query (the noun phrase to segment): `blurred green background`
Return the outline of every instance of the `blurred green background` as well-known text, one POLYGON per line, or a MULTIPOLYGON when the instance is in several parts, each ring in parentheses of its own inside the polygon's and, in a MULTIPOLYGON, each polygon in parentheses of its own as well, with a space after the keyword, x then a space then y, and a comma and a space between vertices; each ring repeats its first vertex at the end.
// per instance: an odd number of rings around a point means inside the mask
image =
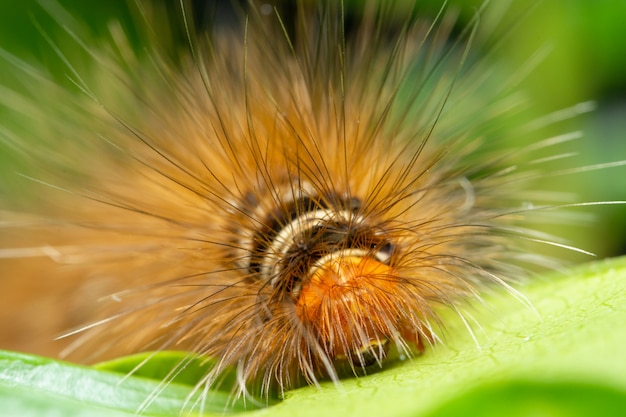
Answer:
MULTIPOLYGON (((539 49, 546 47, 551 51, 525 81, 524 86, 530 94, 539 114, 551 112, 583 101, 594 100, 598 109, 571 122, 570 129, 582 129, 585 134, 584 139, 576 142, 574 150, 579 153, 575 165, 588 165, 626 159, 626 0, 552 0, 536 1, 519 0, 510 2, 496 1, 491 5, 496 11, 506 9, 506 13, 493 30, 507 36, 506 47, 497 49, 498 59, 503 59, 512 69, 521 66, 539 49)), ((0 1, 0 48, 29 62, 38 62, 55 72, 62 72, 62 66, 34 22, 53 33, 55 23, 43 10, 36 0, 0 1)), ((573 244, 605 257, 626 253, 626 210, 618 205, 585 209, 594 216, 593 221, 580 225, 576 224, 555 233, 571 239, 573 244)), ((580 201, 626 200, 626 167, 558 177, 566 189, 575 189, 580 201)), ((125 27, 133 27, 125 0, 92 1, 80 0, 60 0, 62 5, 97 35, 107 32, 106 24, 112 19, 121 19, 125 27)), ((460 9, 459 28, 470 20, 483 2, 480 0, 450 0, 448 6, 460 9)), ((10 186, 8 178, 15 170, 14 162, 6 155, 0 155, 0 199, 10 186)), ((418 7, 426 13, 436 13, 441 5, 441 0, 423 0, 418 7)), ((0 63, 0 85, 11 85, 14 81, 6 69, 6 63, 0 63)), ((0 105, 0 125, 7 124, 8 112, 0 105)), ((484 25, 493 25, 487 15, 484 25)), ((348 7, 359 2, 347 1, 348 7)), ((476 49, 483 53, 479 44, 476 49)), ((40 3, 51 4, 48 0, 40 3)))

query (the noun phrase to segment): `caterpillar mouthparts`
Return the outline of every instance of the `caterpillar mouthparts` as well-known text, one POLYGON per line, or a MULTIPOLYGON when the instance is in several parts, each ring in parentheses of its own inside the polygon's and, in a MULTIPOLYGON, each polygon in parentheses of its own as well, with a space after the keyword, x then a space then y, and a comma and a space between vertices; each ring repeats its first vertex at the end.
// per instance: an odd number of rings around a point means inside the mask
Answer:
MULTIPOLYGON (((292 21, 277 8, 251 3, 237 25, 194 30, 187 8, 181 11, 187 48, 169 45, 167 19, 145 4, 137 10, 146 21, 137 26, 148 47, 138 50, 115 22, 110 25, 110 40, 100 47, 91 46, 83 27, 49 2, 41 3, 85 50, 91 64, 71 63, 63 46, 50 41, 69 71, 71 87, 3 52, 25 80, 25 90, 4 101, 30 121, 25 133, 18 129, 5 134, 2 142, 23 162, 22 177, 28 181, 19 194, 29 209, 16 210, 8 201, 0 258, 12 271, 2 285, 19 299, 20 319, 4 333, 27 334, 28 344, 53 355, 52 335, 65 331, 63 356, 87 362, 142 351, 180 350, 217 359, 215 366, 198 385, 212 387, 227 367, 237 368, 236 393, 281 391, 327 378, 338 382, 345 369, 356 375, 384 363, 392 346, 411 356, 442 339, 441 309, 451 309, 464 319, 467 300, 478 300, 495 286, 524 301, 514 287, 535 267, 551 266, 550 258, 527 254, 529 242, 565 247, 529 227, 530 218, 555 203, 548 193, 536 193, 530 185, 550 169, 544 153, 579 136, 575 133, 536 141, 531 122, 515 129, 527 106, 521 94, 484 61, 469 59, 477 24, 453 37, 454 17, 441 11, 433 20, 420 18, 415 10, 399 25, 396 5, 367 1, 360 12, 347 15, 342 3, 301 1, 296 3, 292 21), (520 137, 532 142, 519 146, 514 143, 520 137)), ((566 112, 569 118, 582 111, 580 105, 566 112)))

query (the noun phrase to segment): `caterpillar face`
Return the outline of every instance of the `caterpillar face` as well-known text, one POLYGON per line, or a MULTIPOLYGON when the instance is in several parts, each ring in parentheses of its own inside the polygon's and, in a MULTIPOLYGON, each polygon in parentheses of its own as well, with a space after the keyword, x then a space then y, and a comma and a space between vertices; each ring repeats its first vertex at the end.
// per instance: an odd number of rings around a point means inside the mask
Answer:
MULTIPOLYGON (((525 274, 521 237, 535 237, 524 228, 524 202, 533 200, 526 181, 537 177, 537 163, 524 165, 517 157, 559 141, 548 141, 521 149, 507 144, 507 118, 516 116, 524 101, 481 62, 467 62, 472 30, 450 41, 451 24, 445 18, 434 23, 411 18, 398 28, 389 10, 370 4, 348 24, 342 9, 331 2, 299 3, 294 23, 286 24, 279 12, 268 17, 253 7, 235 30, 220 28, 189 36, 189 50, 159 50, 157 32, 146 28, 150 49, 136 52, 113 25, 111 45, 88 52, 94 63, 83 73, 70 66, 78 95, 41 74, 32 77, 39 83, 27 109, 46 107, 49 113, 34 112, 34 143, 20 137, 31 165, 24 174, 32 180, 31 212, 15 231, 5 232, 3 245, 36 260, 29 266, 47 273, 38 294, 28 293, 31 305, 53 305, 46 323, 25 312, 24 318, 49 338, 74 326, 66 336, 73 340, 64 352, 70 359, 92 361, 140 351, 176 349, 216 358, 216 367, 199 383, 212 386, 227 367, 237 368, 239 394, 256 384, 266 393, 328 378, 337 381, 343 368, 356 375, 373 365, 382 365, 392 344, 410 355, 441 338, 440 308, 449 308, 463 317, 465 300, 478 300, 493 284, 518 295, 511 286, 525 274)), ((32 282, 42 277, 22 264, 4 283, 14 294, 25 294, 22 277, 32 282)))
POLYGON ((282 207, 264 216, 266 220, 252 235, 248 259, 243 255, 243 267, 249 269, 251 280, 258 280, 271 291, 264 303, 265 309, 258 313, 267 321, 272 320, 272 309, 291 308, 301 324, 322 347, 330 359, 347 359, 351 362, 356 361, 359 366, 367 366, 383 359, 390 340, 397 338, 405 320, 419 321, 412 311, 401 311, 394 307, 392 299, 402 281, 394 272, 392 265, 396 246, 382 230, 378 230, 378 222, 367 219, 360 214, 361 202, 358 198, 345 196, 318 196, 309 184, 296 181, 303 189, 289 191, 282 197, 282 207))

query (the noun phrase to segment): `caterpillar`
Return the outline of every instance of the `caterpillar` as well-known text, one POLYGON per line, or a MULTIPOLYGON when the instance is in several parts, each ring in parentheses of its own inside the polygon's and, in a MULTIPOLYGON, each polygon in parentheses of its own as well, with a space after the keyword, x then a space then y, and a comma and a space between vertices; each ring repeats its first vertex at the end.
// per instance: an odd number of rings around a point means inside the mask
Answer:
MULTIPOLYGON (((152 3, 138 3, 139 37, 147 40, 143 49, 135 47, 120 25, 110 24, 109 40, 96 47, 85 42, 85 29, 54 2, 42 2, 89 59, 71 59, 71 50, 43 33, 66 66, 65 82, 5 52, 2 57, 13 65, 22 90, 5 87, 3 104, 14 111, 23 127, 3 130, 2 145, 19 162, 20 196, 3 202, 2 264, 4 292, 16 295, 3 308, 3 318, 23 311, 4 331, 3 342, 88 363, 141 351, 182 350, 216 359, 216 364, 198 385, 213 386, 227 368, 236 368, 235 396, 254 391, 263 395, 350 374, 359 375, 384 365, 392 347, 410 357, 441 341, 446 328, 439 315, 446 308, 468 321, 466 306, 498 288, 525 302, 517 287, 534 269, 553 266, 551 258, 530 252, 533 243, 567 247, 531 226, 531 220, 559 199, 531 187, 561 154, 553 149, 580 136, 575 132, 541 139, 541 122, 527 122, 528 104, 513 81, 524 69, 507 77, 471 54, 482 10, 466 29, 456 32, 454 15, 443 7, 437 15, 423 18, 417 5, 404 10, 401 2, 367 2, 357 11, 348 11, 343 3, 298 1, 292 12, 252 1, 232 24, 194 25, 190 5, 182 7, 176 23, 152 3), (179 34, 184 46, 173 41, 179 34)), ((589 110, 585 102, 546 120, 559 120, 589 110)))

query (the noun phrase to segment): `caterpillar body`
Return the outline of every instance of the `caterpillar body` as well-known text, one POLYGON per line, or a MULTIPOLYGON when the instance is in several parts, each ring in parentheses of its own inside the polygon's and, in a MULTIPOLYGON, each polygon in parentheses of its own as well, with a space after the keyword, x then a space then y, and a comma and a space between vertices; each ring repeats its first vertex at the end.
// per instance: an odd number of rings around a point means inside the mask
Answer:
MULTIPOLYGON (((113 23, 108 47, 85 47, 94 65, 79 68, 59 48, 59 56, 68 62, 69 88, 25 63, 3 54, 34 87, 33 95, 12 93, 11 106, 37 123, 27 128, 36 141, 8 131, 2 143, 25 162, 20 171, 28 184, 22 195, 30 206, 19 214, 8 202, 3 229, 3 287, 17 296, 4 315, 26 307, 11 333, 14 340, 50 354, 56 347, 43 342, 66 330, 64 354, 76 360, 100 360, 140 351, 181 350, 218 359, 215 366, 199 384, 212 386, 227 367, 237 368, 236 392, 283 390, 328 378, 337 382, 344 372, 357 374, 383 364, 391 346, 410 356, 443 338, 439 310, 449 308, 466 318, 464 306, 495 287, 524 299, 514 288, 534 265, 549 266, 550 259, 528 253, 527 242, 550 240, 527 227, 527 217, 537 214, 529 204, 547 204, 549 200, 529 186, 550 164, 537 155, 577 136, 577 132, 539 141, 532 129, 510 129, 511 121, 524 113, 526 103, 517 89, 480 60, 470 59, 476 24, 452 38, 453 18, 444 12, 434 19, 420 19, 416 12, 397 25, 397 6, 370 1, 348 19, 342 3, 301 1, 290 21, 277 9, 251 2, 239 24, 194 33, 188 10, 183 10, 181 26, 188 40, 187 48, 171 47, 158 18, 145 25, 151 48, 136 50, 113 23), (525 146, 512 145, 514 136, 529 137, 525 146)), ((69 34, 80 39, 80 25, 66 19, 69 34)), ((570 111, 570 115, 587 109, 583 104, 570 111)))

